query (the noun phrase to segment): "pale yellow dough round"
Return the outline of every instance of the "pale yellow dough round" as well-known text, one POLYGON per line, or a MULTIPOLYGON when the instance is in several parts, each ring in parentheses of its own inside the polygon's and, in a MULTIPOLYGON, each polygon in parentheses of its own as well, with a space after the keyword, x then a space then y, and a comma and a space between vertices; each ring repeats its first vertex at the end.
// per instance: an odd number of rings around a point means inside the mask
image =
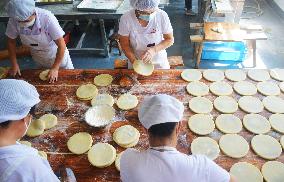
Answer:
POLYGON ((154 69, 154 65, 150 63, 145 63, 141 60, 136 60, 133 64, 133 68, 135 72, 141 75, 145 76, 149 76, 153 73, 154 69))
POLYGON ((107 104, 105 105, 113 106, 114 104, 114 99, 111 95, 107 94, 99 94, 91 100, 91 105, 93 106, 98 105, 102 105, 107 104))
POLYGON ((199 137, 195 139, 194 139, 191 144, 191 150, 192 154, 199 154, 204 155, 211 159, 211 160, 215 160, 219 155, 220 151, 218 143, 214 140, 208 137, 199 137))
POLYGON ((243 120, 243 124, 246 129, 251 132, 255 134, 264 134, 269 132, 271 128, 269 121, 264 117, 258 114, 248 114, 244 116, 243 120))
POLYGON ((115 161, 116 157, 116 152, 115 148, 111 145, 107 143, 98 143, 94 145, 91 148, 88 152, 88 159, 91 164, 96 167, 101 168, 107 167, 109 166, 115 161))
POLYGON ((123 153, 124 152, 122 152, 118 154, 115 160, 115 166, 118 171, 120 171, 120 160, 123 153))
POLYGON ((238 81, 240 82, 236 82, 233 86, 234 90, 240 95, 245 96, 255 95, 257 93, 257 89, 255 85, 247 81, 238 81))
POLYGON ((214 131, 215 126, 214 122, 211 116, 206 114, 196 114, 192 116, 191 116, 188 121, 188 125, 191 131, 199 135, 205 135, 209 134, 214 131))
POLYGON ((84 84, 86 85, 82 85, 77 89, 76 94, 76 96, 81 100, 90 100, 97 96, 98 92, 98 90, 96 86, 92 84, 84 84))
POLYGON ((29 147, 32 147, 32 143, 28 141, 20 141, 18 142, 29 147))
POLYGON ((223 81, 218 81, 220 82, 215 82, 210 85, 210 90, 214 95, 221 96, 231 95, 233 92, 233 90, 231 86, 227 83, 223 81))
POLYGON ((47 81, 48 79, 48 75, 50 70, 49 69, 44 71, 43 71, 39 74, 39 78, 43 81, 47 81))
POLYGON ((111 123, 113 119, 115 116, 115 112, 114 108, 108 105, 97 105, 88 109, 86 113, 85 114, 85 120, 90 126, 99 127, 104 127, 111 123))
POLYGON ((6 78, 6 77, 8 73, 8 69, 4 67, 0 67, 0 79, 6 78))
POLYGON ((38 119, 44 122, 45 124, 45 129, 49 129, 55 127, 57 125, 58 121, 57 117, 55 115, 51 114, 46 114, 42 116, 38 119))
POLYGON ((228 114, 236 112, 238 109, 238 104, 232 97, 228 96, 221 96, 217 97, 214 101, 214 107, 219 111, 222 113, 228 114))
POLYGON ((242 129, 242 124, 241 120, 237 117, 231 114, 222 114, 218 116, 215 121, 216 127, 222 132, 228 134, 234 134, 239 133, 242 129))
POLYGON ((274 96, 269 96, 265 97, 262 101, 265 108, 269 111, 273 113, 284 113, 284 100, 282 98, 274 96))
POLYGON ((202 74, 199 70, 195 69, 188 69, 184 70, 181 74, 182 79, 184 79, 186 81, 190 82, 194 81, 198 81, 202 78, 202 74))
POLYGON ((209 70, 204 70, 203 75, 203 77, 207 80, 212 82, 221 81, 225 78, 224 73, 222 70, 212 69, 207 69, 209 70))
POLYGON ((230 174, 235 177, 238 182, 263 182, 263 178, 262 174, 258 168, 251 164, 246 162, 238 162, 233 165, 230 170, 230 174))
POLYGON ((213 108, 213 104, 212 103, 209 99, 202 97, 196 97, 192 98, 189 102, 189 107, 193 112, 201 114, 206 114, 211 112, 213 108))
POLYGON ((101 74, 97 76, 94 78, 94 83, 96 86, 100 86, 102 87, 107 86, 111 84, 113 80, 113 77, 111 75, 107 74, 101 74))
POLYGON ((270 123, 272 128, 276 131, 280 133, 284 134, 284 114, 273 114, 269 117, 269 121, 270 123))
POLYGON ((284 91, 284 82, 281 82, 279 85, 280 88, 283 93, 284 91))
POLYGON ((209 88, 205 83, 197 81, 193 81, 195 82, 191 82, 187 85, 186 89, 188 93, 194 96, 204 96, 208 94, 209 92, 209 88))
POLYGON ((262 172, 263 178, 264 176, 265 181, 270 182, 283 182, 284 180, 284 164, 278 161, 268 161, 263 165, 261 170, 262 172))
POLYGON ((138 104, 138 100, 136 96, 134 95, 128 94, 124 94, 122 95, 118 98, 117 103, 116 103, 119 108, 123 110, 129 110, 135 108, 138 104))
POLYGON ((43 157, 42 158, 47 160, 48 156, 46 152, 42 151, 38 151, 39 156, 43 157))
POLYGON ((280 156, 282 152, 282 148, 279 142, 274 138, 268 135, 257 135, 252 138, 251 143, 252 148, 256 154, 265 159, 270 160, 278 158, 280 156))
POLYGON ((273 79, 280 81, 284 81, 284 69, 281 69, 278 68, 270 70, 270 74, 273 79))
POLYGON ((140 134, 138 130, 134 127, 130 125, 125 125, 118 128, 117 128, 113 134, 113 139, 118 145, 122 146, 126 146, 133 143, 134 142, 140 137, 140 134))
POLYGON ((241 158, 245 156, 248 153, 249 149, 249 145, 245 139, 241 136, 236 134, 226 134, 222 136, 219 141, 219 145, 223 153, 230 157, 235 158, 241 158))
POLYGON ((248 113, 259 113, 263 111, 264 107, 262 103, 257 97, 249 96, 244 96, 240 98, 238 102, 240 108, 244 111, 248 113))
POLYGON ((281 143, 283 150, 284 148, 284 134, 280 139, 280 145, 281 143))
POLYGON ((38 119, 37 120, 33 120, 30 125, 27 131, 26 135, 30 137, 35 137, 40 135, 43 134, 45 127, 45 122, 42 121, 38 119))
POLYGON ((92 146, 93 141, 92 136, 88 133, 84 132, 80 132, 75 134, 71 137, 70 137, 67 143, 67 146, 70 151, 75 154, 82 154, 88 151, 92 146))
POLYGON ((246 78, 246 73, 240 69, 230 69, 225 71, 225 75, 228 80, 236 82, 245 80, 246 78))
POLYGON ((257 88, 260 94, 261 93, 263 95, 268 96, 272 95, 276 96, 274 95, 279 95, 280 93, 280 89, 277 84, 276 84, 272 82, 264 81, 266 82, 260 82, 257 84, 257 88))
POLYGON ((248 71, 248 77, 253 80, 259 82, 266 81, 270 79, 270 76, 268 71, 266 70, 254 69, 252 69, 248 71))

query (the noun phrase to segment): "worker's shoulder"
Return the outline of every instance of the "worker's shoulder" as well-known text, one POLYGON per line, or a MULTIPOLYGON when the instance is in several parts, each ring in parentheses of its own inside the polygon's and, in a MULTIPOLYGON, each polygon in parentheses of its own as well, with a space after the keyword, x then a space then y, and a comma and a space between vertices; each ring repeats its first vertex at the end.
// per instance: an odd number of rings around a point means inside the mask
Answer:
POLYGON ((129 19, 132 18, 135 12, 135 11, 136 10, 132 9, 126 12, 121 16, 121 20, 125 20, 123 19, 127 20, 131 20, 129 19))
POLYGON ((163 17, 168 17, 168 15, 165 11, 161 9, 157 9, 156 14, 163 17))
POLYGON ((36 10, 37 14, 42 21, 45 20, 43 21, 48 20, 52 20, 56 19, 55 15, 51 12, 47 10, 39 8, 36 8, 36 10))

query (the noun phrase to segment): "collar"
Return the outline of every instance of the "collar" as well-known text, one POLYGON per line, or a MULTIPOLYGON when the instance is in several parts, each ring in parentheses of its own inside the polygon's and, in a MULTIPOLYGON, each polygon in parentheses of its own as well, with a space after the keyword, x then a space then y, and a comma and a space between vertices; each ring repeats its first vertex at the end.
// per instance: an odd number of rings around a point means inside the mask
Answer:
POLYGON ((161 146, 157 147, 150 147, 151 150, 154 150, 160 152, 175 151, 176 151, 178 150, 174 147, 164 146, 161 146))

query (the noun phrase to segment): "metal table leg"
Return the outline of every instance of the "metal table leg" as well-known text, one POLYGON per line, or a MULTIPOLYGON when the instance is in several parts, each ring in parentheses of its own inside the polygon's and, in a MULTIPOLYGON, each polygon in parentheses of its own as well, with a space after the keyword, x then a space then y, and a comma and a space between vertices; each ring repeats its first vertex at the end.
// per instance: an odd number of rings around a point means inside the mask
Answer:
POLYGON ((105 57, 109 57, 108 41, 105 29, 104 21, 103 19, 99 19, 99 21, 100 27, 102 40, 103 44, 104 54, 105 57))

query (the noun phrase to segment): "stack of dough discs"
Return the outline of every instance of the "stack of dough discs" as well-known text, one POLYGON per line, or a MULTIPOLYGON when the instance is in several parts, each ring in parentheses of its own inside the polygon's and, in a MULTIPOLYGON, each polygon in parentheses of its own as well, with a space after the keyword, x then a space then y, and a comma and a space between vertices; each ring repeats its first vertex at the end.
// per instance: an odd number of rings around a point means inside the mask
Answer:
POLYGON ((95 85, 103 87, 103 86, 107 86, 111 84, 113 80, 113 77, 111 75, 107 74, 101 74, 99 75, 94 78, 94 83, 95 85))
POLYGON ((257 93, 257 89, 254 84, 251 83, 247 81, 238 81, 240 82, 236 82, 233 87, 236 92, 241 95, 246 96, 253 95, 257 93))
POLYGON ((206 114, 196 114, 192 116, 191 116, 188 121, 188 125, 191 131, 199 135, 205 135, 209 134, 214 131, 215 126, 214 122, 211 116, 206 114))
POLYGON ((113 140, 120 146, 126 148, 134 147, 138 142, 140 137, 140 134, 138 130, 132 126, 130 125, 125 125, 116 129, 114 133, 113 134, 113 140))
POLYGON ((55 115, 51 114, 46 114, 42 116, 38 119, 44 122, 45 124, 45 129, 48 129, 52 128, 57 125, 58 121, 57 117, 55 115))
POLYGON ((253 165, 249 163, 245 162, 238 162, 233 165, 230 170, 230 174, 235 177, 238 182, 263 182, 263 177, 259 169, 253 165))
POLYGON ((284 100, 282 98, 274 96, 267 96, 267 97, 262 100, 264 101, 262 101, 265 108, 269 111, 273 113, 284 113, 284 100))
POLYGON ((283 150, 284 148, 284 134, 280 139, 280 145, 281 143, 283 150))
POLYGON ((118 171, 120 171, 120 160, 123 153, 124 152, 122 152, 118 154, 115 160, 115 166, 118 171))
POLYGON ((274 159, 278 158, 281 154, 282 152, 282 148, 278 141, 274 138, 268 135, 257 135, 252 138, 251 143, 252 148, 256 154, 265 159, 271 160, 274 159))
POLYGON ((223 113, 226 113, 227 114, 236 112, 238 108, 238 104, 232 97, 228 96, 221 96, 217 97, 214 101, 214 107, 219 111, 223 113))
POLYGON ((273 114, 269 117, 269 121, 273 129, 278 132, 284 134, 284 114, 273 114))
POLYGON ((224 72, 222 70, 212 69, 207 69, 209 70, 205 70, 203 73, 204 78, 207 80, 212 82, 221 81, 224 79, 224 72))
POLYGON ((272 82, 264 81, 266 82, 260 82, 257 84, 257 88, 260 94, 261 92, 261 94, 266 96, 273 95, 279 95, 280 93, 280 89, 277 84, 276 84, 272 82))
POLYGON ((113 119, 115 116, 115 111, 112 106, 106 105, 97 105, 90 108, 88 109, 85 115, 85 120, 90 126, 99 127, 104 127, 111 123, 113 119))
POLYGON ((246 79, 246 73, 240 69, 230 69, 225 71, 225 75, 227 79, 235 82, 242 81, 246 79))
POLYGON ((138 100, 136 96, 134 95, 128 94, 124 94, 120 96, 117 101, 117 105, 120 109, 125 110, 129 110, 135 108, 138 104, 138 100))
POLYGON ((133 68, 135 72, 141 75, 145 76, 149 76, 153 73, 154 69, 154 65, 150 63, 145 63, 141 60, 136 60, 133 65, 133 68))
POLYGON ((196 97, 192 98, 189 102, 189 107, 193 112, 202 114, 206 114, 211 112, 213 108, 213 104, 212 103, 209 99, 202 97, 196 97))
POLYGON ((261 170, 265 181, 270 182, 283 182, 284 180, 284 164, 280 162, 276 161, 268 161, 263 165, 261 170))
POLYGON ((248 113, 259 113, 263 111, 264 107, 262 103, 258 98, 250 96, 244 96, 240 98, 238 102, 240 108, 244 111, 248 113))
POLYGON ((18 142, 29 147, 32 147, 32 144, 30 142, 26 141, 20 141, 18 142))
POLYGON ((284 82, 281 82, 279 85, 280 88, 283 93, 284 91, 284 82))
POLYGON ((30 137, 35 137, 40 135, 43 134, 45 127, 45 123, 42 121, 38 119, 37 120, 33 120, 30 125, 27 131, 26 135, 30 137))
POLYGON ((207 85, 205 83, 197 81, 193 81, 195 82, 190 82, 187 86, 186 88, 188 93, 194 96, 204 96, 208 94, 209 93, 209 89, 207 85))
POLYGON ((199 137, 195 139, 194 139, 191 144, 191 150, 192 154, 199 154, 204 155, 211 159, 211 160, 215 160, 219 155, 220 151, 218 144, 216 141, 208 137, 199 137))
POLYGON ((42 158, 47 160, 48 157, 46 152, 42 151, 38 151, 39 156, 43 157, 42 158))
POLYGON ((110 106, 113 106, 114 102, 114 100, 112 96, 108 94, 98 94, 97 96, 92 99, 91 104, 93 106, 98 105, 102 105, 106 104, 110 106))
POLYGON ((70 151, 75 154, 82 154, 86 152, 91 148, 93 141, 92 136, 88 133, 84 132, 80 132, 75 134, 71 137, 70 137, 67 143, 67 146, 70 151))
POLYGON ((258 114, 248 114, 244 116, 243 120, 243 124, 246 129, 251 132, 255 134, 264 134, 269 132, 271 128, 269 121, 264 117, 258 114))
POLYGON ((265 70, 253 69, 252 69, 248 71, 248 77, 253 80, 258 82, 265 81, 269 80, 270 78, 269 72, 265 70))
POLYGON ((98 90, 96 86, 92 84, 84 84, 86 85, 82 85, 77 89, 76 93, 77 97, 81 100, 90 100, 97 96, 98 92, 98 90))
POLYGON ((49 69, 44 71, 43 71, 39 74, 39 78, 43 81, 49 80, 48 79, 48 75, 50 70, 49 69))
POLYGON ((186 69, 188 70, 184 70, 181 74, 182 79, 184 79, 186 81, 190 82, 194 81, 198 81, 202 78, 202 74, 199 70, 195 69, 186 69))
POLYGON ((222 114, 217 117, 215 122, 216 126, 220 131, 224 133, 229 134, 239 133, 242 129, 242 124, 241 120, 237 117, 231 114, 222 114))
POLYGON ((215 82, 210 85, 210 91, 214 94, 218 96, 220 96, 231 95, 233 91, 232 87, 227 83, 222 81, 218 82, 215 82))
POLYGON ((270 69, 270 74, 273 79, 280 81, 284 81, 284 69, 272 69, 271 71, 270 69))
POLYGON ((219 145, 224 154, 225 154, 230 157, 235 158, 241 158, 245 156, 248 152, 249 150, 249 146, 247 142, 242 136, 235 134, 226 134, 221 137, 219 141, 219 145))
POLYGON ((116 156, 116 152, 115 148, 111 145, 107 143, 98 143, 94 145, 93 145, 89 151, 88 152, 88 159, 91 164, 96 167, 101 168, 107 167, 111 165, 115 160, 116 156))

